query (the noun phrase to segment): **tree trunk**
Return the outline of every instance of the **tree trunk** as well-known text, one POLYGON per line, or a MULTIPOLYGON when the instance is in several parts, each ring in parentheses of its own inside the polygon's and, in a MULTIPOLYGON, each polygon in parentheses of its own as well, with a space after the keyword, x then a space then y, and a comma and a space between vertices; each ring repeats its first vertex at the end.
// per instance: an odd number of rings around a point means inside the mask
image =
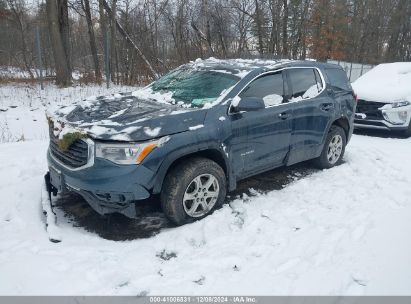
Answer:
MULTIPOLYGON (((155 72, 155 71, 153 67, 147 59, 140 49, 133 41, 124 29, 114 17, 114 19, 117 29, 122 36, 129 45, 129 46, 133 48, 146 64, 151 73, 155 80, 156 79, 160 76, 155 72)), ((113 16, 113 13, 111 9, 106 0, 101 0, 101 2, 104 8, 111 17, 113 16)))
MULTIPOLYGON (((209 49, 212 50, 213 50, 211 39, 211 29, 210 22, 209 5, 208 0, 204 0, 205 15, 206 21, 206 40, 209 46, 209 49)), ((214 53, 210 54, 213 55, 214 55, 214 53)))
POLYGON ((259 53, 261 56, 264 52, 263 37, 262 24, 263 20, 259 6, 258 0, 255 0, 255 19, 256 23, 258 40, 258 45, 259 53))
POLYGON ((108 61, 108 56, 107 52, 110 51, 106 49, 106 42, 105 40, 108 34, 107 31, 107 17, 105 13, 104 3, 104 0, 99 0, 99 19, 101 35, 103 41, 104 47, 104 66, 107 85, 108 87, 109 79, 110 69, 108 61))
POLYGON ((30 78, 34 80, 34 76, 32 72, 28 63, 27 54, 27 45, 25 36, 24 27, 21 14, 20 13, 12 0, 9 0, 8 3, 12 11, 18 25, 19 31, 20 31, 20 35, 22 46, 22 51, 23 61, 25 68, 29 74, 30 78))
POLYGON ((57 0, 47 0, 46 3, 47 17, 51 43, 55 65, 56 75, 56 84, 60 86, 67 86, 71 84, 71 72, 69 66, 67 55, 63 41, 62 35, 60 29, 60 24, 61 16, 60 12, 58 8, 59 4, 57 0))
POLYGON ((60 31, 62 39, 64 50, 66 55, 68 68, 71 75, 72 69, 71 57, 70 36, 69 26, 68 9, 68 0, 57 0, 58 3, 59 15, 60 31))
POLYGON ((89 37, 90 41, 90 47, 91 53, 93 60, 95 72, 95 78, 98 83, 101 83, 101 79, 102 77, 97 53, 97 49, 94 30, 91 17, 90 3, 89 0, 84 0, 84 9, 86 17, 87 24, 89 37))
POLYGON ((288 12, 288 0, 283 0, 283 10, 284 8, 283 15, 283 29, 282 27, 283 35, 283 51, 282 53, 283 57, 289 58, 288 57, 288 12))
POLYGON ((111 77, 113 82, 115 83, 116 81, 116 74, 115 67, 117 66, 116 61, 117 57, 116 46, 116 24, 117 4, 117 0, 112 0, 110 19, 110 47, 111 53, 110 51, 111 57, 110 63, 111 69, 111 77))

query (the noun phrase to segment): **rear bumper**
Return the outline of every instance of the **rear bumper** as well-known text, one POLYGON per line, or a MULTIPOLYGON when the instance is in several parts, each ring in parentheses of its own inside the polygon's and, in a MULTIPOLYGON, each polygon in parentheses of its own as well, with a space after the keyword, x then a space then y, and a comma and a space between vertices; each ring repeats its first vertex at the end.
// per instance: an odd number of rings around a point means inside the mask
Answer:
POLYGON ((150 193, 147 186, 154 177, 154 173, 141 165, 117 165, 111 162, 101 159, 96 158, 92 166, 79 170, 70 170, 53 157, 48 150, 47 156, 51 182, 58 192, 75 192, 82 196, 94 210, 100 214, 121 213, 129 217, 135 217, 135 202, 150 197, 150 193))

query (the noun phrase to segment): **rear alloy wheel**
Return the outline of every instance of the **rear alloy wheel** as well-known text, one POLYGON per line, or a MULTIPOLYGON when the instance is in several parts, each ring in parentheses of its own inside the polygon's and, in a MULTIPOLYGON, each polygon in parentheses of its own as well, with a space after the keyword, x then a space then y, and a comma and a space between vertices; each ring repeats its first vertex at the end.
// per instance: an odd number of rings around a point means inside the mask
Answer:
POLYGON ((337 134, 332 137, 327 150, 327 159, 330 164, 333 165, 340 159, 343 148, 343 141, 342 137, 338 134, 337 134))
POLYGON ((315 160, 316 165, 320 168, 323 169, 331 168, 337 165, 341 164, 345 150, 346 142, 346 138, 345 131, 341 127, 333 125, 330 130, 328 134, 320 157, 315 160))
POLYGON ((195 157, 195 158, 185 160, 173 168, 167 175, 164 182, 161 194, 161 203, 163 211, 169 220, 178 225, 189 223, 202 218, 210 214, 224 203, 226 192, 226 177, 224 171, 218 164, 211 160, 206 158, 195 157))

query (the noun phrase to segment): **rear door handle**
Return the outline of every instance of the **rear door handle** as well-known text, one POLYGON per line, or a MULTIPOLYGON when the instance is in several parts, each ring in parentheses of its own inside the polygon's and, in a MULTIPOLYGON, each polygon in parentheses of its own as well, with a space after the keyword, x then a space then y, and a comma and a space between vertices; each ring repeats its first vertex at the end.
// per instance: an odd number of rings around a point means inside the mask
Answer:
POLYGON ((284 120, 288 119, 291 115, 289 113, 285 112, 281 113, 277 116, 281 119, 284 120))
POLYGON ((334 108, 334 105, 330 103, 324 103, 326 104, 321 104, 320 107, 321 110, 325 111, 329 111, 334 108))

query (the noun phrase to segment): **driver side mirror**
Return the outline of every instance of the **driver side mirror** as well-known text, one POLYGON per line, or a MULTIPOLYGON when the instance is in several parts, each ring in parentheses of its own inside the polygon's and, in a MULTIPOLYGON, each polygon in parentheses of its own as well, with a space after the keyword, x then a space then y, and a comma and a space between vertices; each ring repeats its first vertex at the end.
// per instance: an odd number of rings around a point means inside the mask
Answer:
POLYGON ((263 99, 262 98, 254 97, 242 97, 244 98, 236 97, 241 99, 237 102, 237 104, 232 103, 232 108, 233 112, 237 113, 240 112, 257 111, 265 108, 265 104, 263 99))

